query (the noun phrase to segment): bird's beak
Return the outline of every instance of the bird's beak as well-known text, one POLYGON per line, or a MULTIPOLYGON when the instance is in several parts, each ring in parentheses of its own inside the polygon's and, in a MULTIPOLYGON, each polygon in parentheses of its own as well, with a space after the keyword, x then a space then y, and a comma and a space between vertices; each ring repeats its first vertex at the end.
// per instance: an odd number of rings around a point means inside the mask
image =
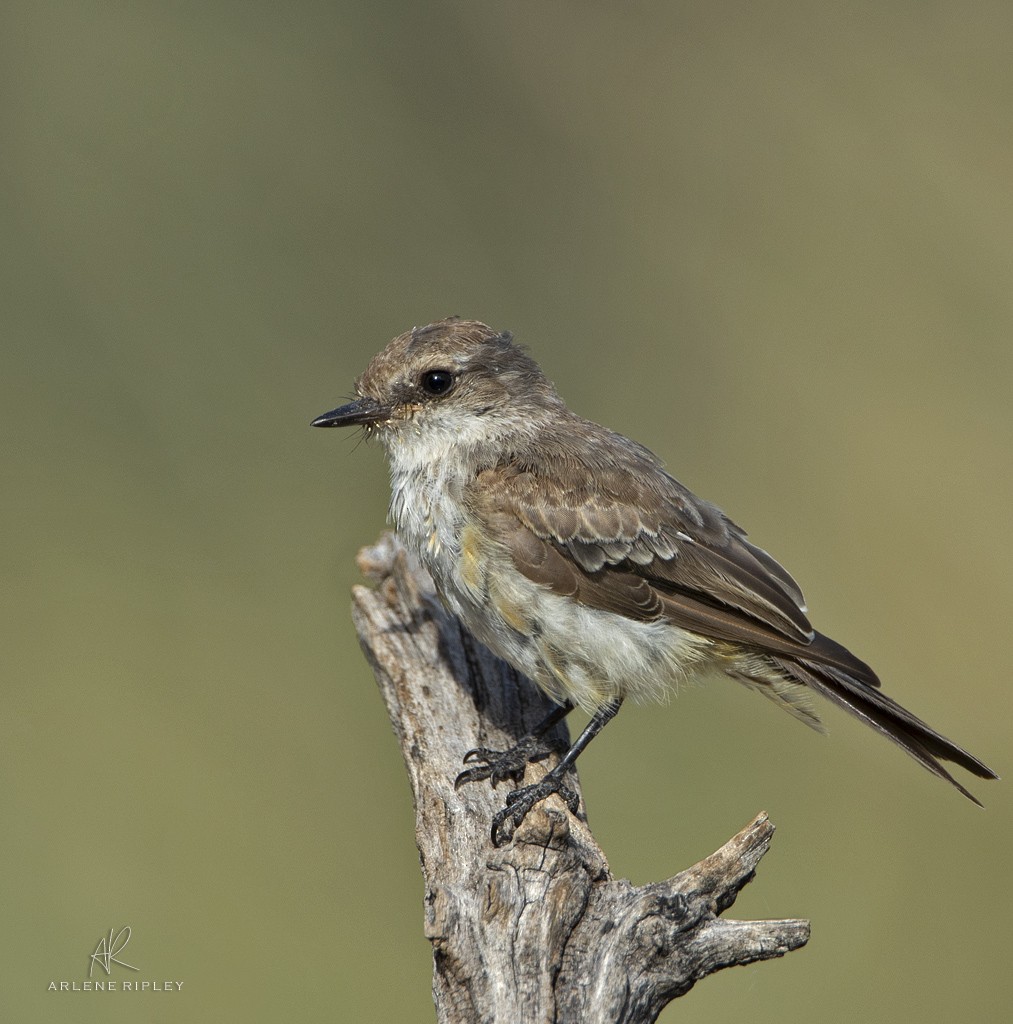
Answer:
POLYGON ((318 427, 337 427, 357 425, 370 425, 387 420, 390 416, 391 409, 372 398, 363 396, 354 401, 319 416, 311 422, 311 426, 318 427))

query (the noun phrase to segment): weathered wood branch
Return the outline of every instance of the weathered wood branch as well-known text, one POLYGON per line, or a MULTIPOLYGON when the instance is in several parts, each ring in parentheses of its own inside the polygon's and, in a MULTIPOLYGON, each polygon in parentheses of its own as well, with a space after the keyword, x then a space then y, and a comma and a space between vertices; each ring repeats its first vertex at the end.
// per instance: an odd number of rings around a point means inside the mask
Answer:
MULTIPOLYGON (((360 568, 377 586, 354 588, 353 619, 364 650, 372 666, 402 750, 415 801, 417 843, 426 884, 425 931, 434 949, 434 993, 439 1021, 449 1024, 472 1022, 652 1022, 671 999, 688 991, 696 981, 722 968, 777 957, 806 944, 810 926, 803 920, 738 922, 718 916, 731 906, 770 844, 774 827, 762 813, 710 857, 665 881, 639 887, 613 876, 582 815, 573 817, 555 796, 529 814, 512 842, 497 850, 490 842, 490 819, 503 803, 505 790, 484 782, 453 789, 464 752, 473 747, 507 748, 544 716, 552 705, 530 684, 474 640, 440 605, 428 577, 389 533, 360 554, 360 568)), ((555 763, 550 759, 529 767, 525 782, 535 781, 555 763)), ((557 737, 565 750, 565 725, 557 737)))

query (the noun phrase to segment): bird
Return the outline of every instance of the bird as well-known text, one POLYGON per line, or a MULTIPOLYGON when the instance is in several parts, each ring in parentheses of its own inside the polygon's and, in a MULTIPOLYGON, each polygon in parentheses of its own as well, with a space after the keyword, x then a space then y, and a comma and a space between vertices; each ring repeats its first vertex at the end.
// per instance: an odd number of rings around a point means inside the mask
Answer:
POLYGON ((591 715, 588 724, 554 768, 538 782, 514 789, 490 825, 493 845, 509 843, 534 806, 555 792, 577 814, 578 797, 566 778, 579 756, 629 698, 636 702, 665 699, 683 682, 719 672, 760 693, 815 730, 824 731, 815 695, 826 699, 872 727, 975 803, 980 802, 941 762, 950 762, 985 780, 999 778, 993 770, 882 692, 876 672, 842 645, 813 629, 801 589, 792 576, 723 512, 678 482, 649 448, 571 411, 537 363, 508 331, 498 331, 479 321, 450 317, 402 333, 378 353, 356 380, 353 400, 312 420, 314 427, 355 426, 384 445, 391 479, 390 517, 403 541, 428 570, 446 607, 488 648, 544 691, 556 703, 551 714, 510 750, 468 750, 456 785, 521 778, 527 764, 548 756, 545 734, 578 705, 591 715))

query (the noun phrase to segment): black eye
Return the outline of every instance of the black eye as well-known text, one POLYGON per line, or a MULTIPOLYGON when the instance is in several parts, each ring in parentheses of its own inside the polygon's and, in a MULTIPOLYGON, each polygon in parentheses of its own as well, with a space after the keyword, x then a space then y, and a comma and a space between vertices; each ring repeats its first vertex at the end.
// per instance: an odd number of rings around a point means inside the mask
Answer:
POLYGON ((446 370, 431 370, 422 374, 420 380, 421 387, 425 393, 433 397, 440 397, 447 394, 453 387, 455 383, 455 378, 453 372, 446 370))

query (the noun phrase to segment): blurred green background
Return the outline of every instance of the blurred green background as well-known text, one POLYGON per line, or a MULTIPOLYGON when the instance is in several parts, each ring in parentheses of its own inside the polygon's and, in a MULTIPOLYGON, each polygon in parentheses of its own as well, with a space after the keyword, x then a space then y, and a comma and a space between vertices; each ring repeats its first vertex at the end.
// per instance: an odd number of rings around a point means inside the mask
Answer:
MULTIPOLYGON (((355 552, 382 529, 388 490, 381 453, 307 424, 348 395, 354 377, 392 334, 454 312, 515 331, 577 410, 653 446, 679 478, 726 509, 803 582, 816 624, 876 666, 890 693, 997 768, 1009 772, 1013 358, 1013 10, 1008 3, 516 3, 10 2, 0 12, 0 306, 3 326, 2 597, 3 660, 0 1017, 12 1021, 431 1020, 430 963, 408 793, 398 752, 347 615, 355 552), (181 994, 47 993, 50 980, 83 980, 98 938, 126 924, 137 978, 184 981, 181 994)), ((735 917, 811 916, 814 939, 803 953, 709 979, 662 1015, 671 1020, 987 1021, 1011 1012, 1010 783, 975 784, 983 813, 870 732, 830 711, 828 742, 735 685, 717 680, 660 710, 629 709, 581 761, 591 819, 616 874, 647 883, 690 865, 766 808, 780 831, 735 917)))

